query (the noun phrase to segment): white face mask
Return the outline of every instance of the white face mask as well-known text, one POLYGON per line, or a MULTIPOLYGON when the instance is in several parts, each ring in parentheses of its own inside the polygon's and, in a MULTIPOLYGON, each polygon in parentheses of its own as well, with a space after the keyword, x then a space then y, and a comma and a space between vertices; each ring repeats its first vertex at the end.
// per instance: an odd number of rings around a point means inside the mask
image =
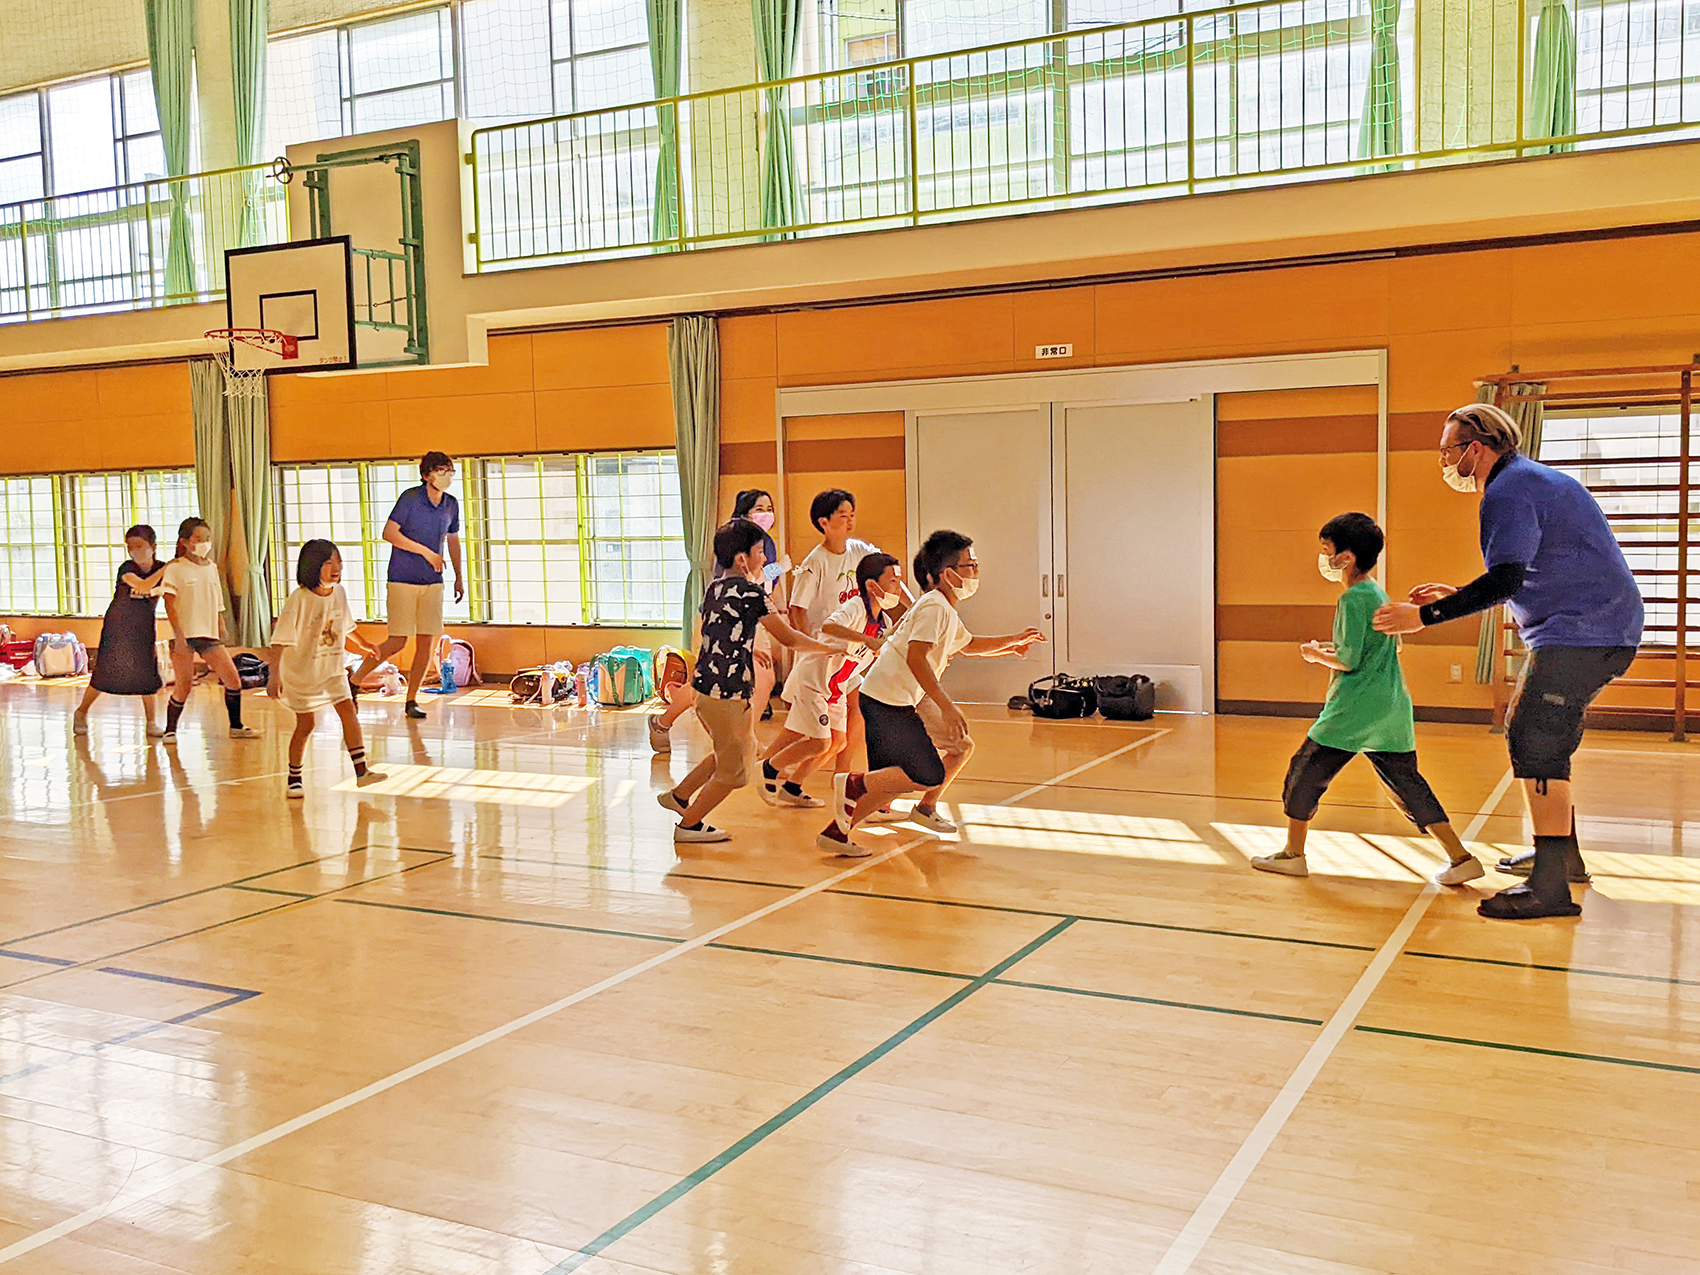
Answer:
MULTIPOLYGON (((1480 481, 1474 472, 1467 477, 1459 472, 1459 466, 1457 462, 1443 466, 1442 473, 1443 479, 1451 489, 1464 493, 1474 493, 1480 489, 1480 481)), ((1463 460, 1460 454, 1459 461, 1463 460)))
POLYGON ((1333 565, 1333 560, 1328 554, 1318 553, 1318 571, 1327 580, 1338 583, 1344 581, 1345 568, 1333 565))
POLYGON ((897 605, 901 599, 901 595, 896 593, 884 593, 878 590, 873 590, 871 595, 882 610, 887 610, 897 605))
POLYGON ((973 597, 979 588, 979 576, 963 577, 954 571, 950 571, 950 576, 955 577, 954 581, 947 579, 958 601, 966 601, 973 597))

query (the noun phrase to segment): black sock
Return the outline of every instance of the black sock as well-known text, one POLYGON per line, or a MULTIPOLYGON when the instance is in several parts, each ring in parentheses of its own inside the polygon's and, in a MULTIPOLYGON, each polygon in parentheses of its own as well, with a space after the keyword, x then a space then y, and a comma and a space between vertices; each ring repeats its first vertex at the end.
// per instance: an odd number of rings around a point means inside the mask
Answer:
POLYGON ((783 790, 789 795, 794 796, 803 796, 803 790, 799 784, 793 781, 787 781, 782 786, 783 790))
POLYGON ((290 763, 288 767, 288 787, 301 787, 303 780, 303 767, 299 764, 290 763))
POLYGON ((174 733, 185 706, 184 702, 172 697, 168 699, 166 719, 166 733, 174 733))
POLYGON ((227 689, 223 692, 230 726, 233 729, 239 729, 243 726, 241 709, 242 701, 240 690, 227 689))
POLYGON ((702 830, 705 822, 700 820, 695 823, 688 825, 681 825, 683 830, 693 832, 702 830))
POLYGON ((363 745, 348 750, 356 777, 363 777, 367 774, 366 754, 363 745))
POLYGON ((762 760, 762 773, 764 780, 771 782, 777 779, 779 772, 767 759, 762 760))
POLYGON ((1569 868, 1568 857, 1570 841, 1567 836, 1537 836, 1535 840, 1535 858, 1528 881, 1528 887, 1532 893, 1544 899, 1569 898, 1569 868))

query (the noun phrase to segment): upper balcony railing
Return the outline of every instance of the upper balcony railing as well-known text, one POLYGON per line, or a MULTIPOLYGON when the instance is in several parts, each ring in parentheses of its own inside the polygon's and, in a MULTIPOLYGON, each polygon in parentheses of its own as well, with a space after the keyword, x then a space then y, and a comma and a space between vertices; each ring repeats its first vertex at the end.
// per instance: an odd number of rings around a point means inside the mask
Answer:
POLYGON ((893 227, 1657 140, 1700 133, 1700 0, 1515 0, 1401 14, 1401 0, 1280 0, 1222 7, 613 108, 481 128, 471 137, 476 265, 491 269, 893 227))

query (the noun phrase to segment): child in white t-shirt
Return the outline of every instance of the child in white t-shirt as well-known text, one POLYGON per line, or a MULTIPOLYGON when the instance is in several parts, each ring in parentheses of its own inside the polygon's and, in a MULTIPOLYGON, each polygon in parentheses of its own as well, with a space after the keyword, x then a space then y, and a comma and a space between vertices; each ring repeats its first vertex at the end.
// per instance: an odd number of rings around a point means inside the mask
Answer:
POLYGON ((937 832, 955 830, 936 810, 937 798, 970 758, 972 749, 952 747, 949 764, 942 758, 918 706, 927 699, 937 706, 946 743, 959 744, 967 738, 967 720, 938 682, 954 655, 993 656, 1021 652, 1046 639, 1037 628, 999 637, 973 637, 955 609, 978 589, 980 568, 968 536, 943 529, 930 534, 915 559, 915 579, 926 590, 886 640, 861 685, 860 703, 867 734, 868 770, 864 773, 842 773, 834 778, 834 820, 819 834, 818 845, 829 853, 860 857, 872 852, 849 837, 854 828, 897 797, 910 793, 923 794, 910 819, 937 832))
POLYGON ((856 571, 857 592, 824 621, 820 637, 851 643, 846 656, 808 655, 799 659, 785 687, 791 706, 784 729, 763 761, 763 793, 775 805, 817 809, 822 803, 802 791, 800 781, 847 746, 856 693, 891 624, 890 609, 901 601, 898 559, 876 551, 863 557, 856 571))
POLYGON ((855 496, 843 489, 829 489, 816 495, 810 505, 811 525, 822 535, 822 542, 809 552, 795 571, 790 593, 789 617, 793 628, 817 638, 828 616, 857 595, 856 571, 863 558, 879 551, 875 545, 852 537, 856 522, 855 496))
POLYGON ((160 585, 172 631, 173 687, 168 701, 164 741, 175 743, 177 726, 194 681, 194 658, 198 654, 223 685, 231 739, 254 739, 262 733, 242 724, 241 679, 222 640, 223 590, 218 568, 210 556, 212 537, 208 523, 200 517, 189 517, 180 524, 174 559, 166 565, 160 585))
POLYGON ((326 539, 312 539, 301 547, 297 568, 298 587, 289 595, 275 625, 267 655, 270 671, 267 693, 296 714, 296 725, 289 744, 286 798, 303 798, 303 758, 319 707, 332 706, 341 720, 344 740, 360 787, 384 780, 385 774, 368 769, 362 734, 342 653, 348 649, 372 659, 379 658, 376 647, 357 633, 351 608, 341 583, 342 559, 336 546, 326 539))

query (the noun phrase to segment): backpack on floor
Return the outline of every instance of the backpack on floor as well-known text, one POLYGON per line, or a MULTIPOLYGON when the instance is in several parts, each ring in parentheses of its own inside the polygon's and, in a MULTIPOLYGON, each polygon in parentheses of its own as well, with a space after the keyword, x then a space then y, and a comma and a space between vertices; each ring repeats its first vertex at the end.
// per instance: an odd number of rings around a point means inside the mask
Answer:
POLYGON ((243 652, 233 656, 233 663, 238 675, 241 689, 252 689, 266 687, 269 682, 269 667, 264 660, 254 654, 243 652))
POLYGON ((648 650, 629 646, 621 646, 594 659, 597 675, 597 699, 600 704, 618 706, 641 704, 652 697, 653 687, 650 669, 652 657, 648 650))
POLYGON ((481 679, 477 669, 474 649, 468 641, 444 634, 439 637, 437 654, 438 664, 451 672, 457 690, 480 684, 481 679))
POLYGON ((88 672, 88 657, 83 643, 70 633, 45 633, 35 639, 32 656, 38 676, 43 678, 79 675, 88 672))
POLYGON ((1129 676, 1100 676, 1092 679, 1092 687, 1096 691, 1098 710, 1102 716, 1111 720, 1143 721, 1152 719, 1156 708, 1156 688, 1150 677, 1136 674, 1129 676))
POLYGON ((1038 717, 1050 719, 1071 719, 1089 717, 1097 711, 1096 693, 1088 680, 1065 674, 1061 674, 1037 680, 1029 687, 1027 695, 1033 714, 1038 717))
POLYGON ((668 702, 671 690, 689 683, 691 675, 691 658, 679 648, 664 645, 655 652, 652 669, 652 678, 655 696, 664 703, 668 702))
POLYGON ((535 703, 545 706, 550 706, 568 698, 574 691, 574 669, 570 662, 558 662, 521 671, 511 679, 509 686, 511 701, 516 705, 535 703))

